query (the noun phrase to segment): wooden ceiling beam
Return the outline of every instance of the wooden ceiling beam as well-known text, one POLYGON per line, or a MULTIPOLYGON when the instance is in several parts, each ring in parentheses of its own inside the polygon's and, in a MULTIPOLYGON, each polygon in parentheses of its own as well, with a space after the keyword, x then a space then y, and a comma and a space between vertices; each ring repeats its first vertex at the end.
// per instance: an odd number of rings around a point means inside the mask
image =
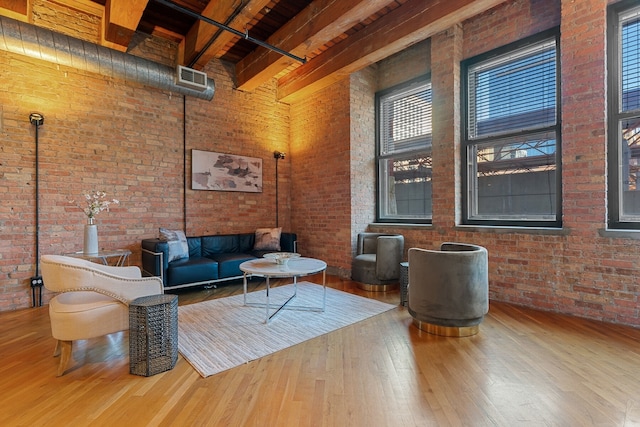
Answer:
POLYGON ((409 0, 398 8, 337 44, 278 80, 278 99, 289 103, 304 99, 320 89, 327 87, 345 77, 446 29, 504 2, 506 0, 435 0, 428 2, 421 0, 409 0))
MULTIPOLYGON (((394 1, 392 0, 316 0, 283 26, 266 41, 271 45, 302 58, 325 44, 327 40, 332 40, 394 1)), ((241 90, 252 91, 294 63, 293 59, 263 47, 259 47, 236 65, 237 88, 241 90)))
POLYGON ((149 0, 106 0, 104 9, 103 26, 103 37, 108 42, 127 48, 134 35, 149 0))
MULTIPOLYGON (((215 40, 211 41, 219 30, 217 26, 198 20, 189 31, 179 50, 183 53, 181 63, 200 70, 212 59, 232 40, 237 36, 230 32, 222 30, 215 40), (210 46, 206 46, 211 42, 210 46)), ((201 15, 241 32, 260 11, 269 4, 271 0, 249 0, 241 10, 237 10, 238 0, 211 0, 201 15)))

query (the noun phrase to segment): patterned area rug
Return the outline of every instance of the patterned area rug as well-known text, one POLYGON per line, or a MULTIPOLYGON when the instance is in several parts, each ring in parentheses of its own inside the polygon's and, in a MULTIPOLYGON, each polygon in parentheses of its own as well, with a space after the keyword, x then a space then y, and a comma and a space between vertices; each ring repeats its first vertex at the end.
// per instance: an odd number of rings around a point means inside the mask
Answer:
MULTIPOLYGON (((268 324, 264 322, 267 311, 263 308, 243 306, 243 294, 179 307, 179 350, 182 355, 204 378, 262 357, 395 308, 395 306, 330 288, 326 288, 326 312, 283 310, 268 324)), ((297 297, 289 304, 322 307, 322 286, 306 282, 299 282, 297 297)), ((271 288, 271 302, 283 303, 293 292, 293 284, 271 288)), ((264 303, 265 291, 261 290, 248 294, 248 302, 264 303)))

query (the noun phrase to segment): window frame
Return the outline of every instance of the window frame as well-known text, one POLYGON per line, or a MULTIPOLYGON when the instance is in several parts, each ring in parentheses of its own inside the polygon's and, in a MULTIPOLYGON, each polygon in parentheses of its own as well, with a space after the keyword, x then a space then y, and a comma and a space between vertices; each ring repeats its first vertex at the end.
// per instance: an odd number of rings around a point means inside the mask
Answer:
MULTIPOLYGON (((381 100, 392 94, 400 94, 428 84, 433 95, 433 89, 431 79, 431 74, 427 73, 407 81, 379 91, 375 95, 375 165, 376 201, 376 222, 383 223, 426 224, 432 224, 432 214, 421 218, 415 217, 408 218, 400 216, 382 215, 384 206, 383 196, 388 197, 388 193, 381 188, 383 184, 381 181, 381 161, 386 159, 415 158, 422 153, 432 159, 432 141, 431 137, 427 147, 395 153, 386 154, 382 154, 382 144, 383 142, 381 132, 382 125, 381 120, 381 100)), ((431 121, 433 117, 433 104, 432 102, 431 121)))
POLYGON ((460 105, 461 129, 461 176, 462 214, 461 221, 463 225, 526 227, 562 228, 562 172, 561 149, 562 145, 561 124, 561 72, 560 49, 560 29, 556 27, 467 59, 461 61, 460 74, 460 83, 461 101, 460 105), (469 89, 469 70, 478 64, 502 57, 526 48, 541 45, 551 39, 555 40, 555 63, 556 67, 555 108, 556 119, 555 124, 542 127, 525 128, 521 130, 497 132, 488 136, 469 137, 470 94, 469 89), (527 219, 517 218, 507 215, 498 215, 488 218, 473 217, 471 210, 475 205, 471 201, 472 194, 469 189, 473 186, 477 187, 477 172, 473 178, 469 172, 470 167, 477 171, 478 161, 469 158, 470 148, 479 147, 511 138, 540 135, 554 131, 555 138, 555 218, 549 220, 541 218, 527 219))
MULTIPOLYGON (((620 111, 621 99, 621 84, 622 70, 620 66, 621 56, 621 46, 619 42, 620 22, 622 16, 636 9, 640 9, 636 0, 625 0, 607 6, 607 68, 609 72, 607 78, 608 91, 607 96, 608 129, 607 133, 608 163, 608 189, 607 194, 608 212, 607 225, 609 229, 623 229, 636 230, 640 229, 640 219, 636 220, 621 219, 622 214, 620 210, 621 199, 620 172, 619 168, 621 155, 620 125, 622 121, 635 118, 640 120, 640 108, 629 112, 620 111)), ((637 216, 640 217, 640 211, 637 216)))

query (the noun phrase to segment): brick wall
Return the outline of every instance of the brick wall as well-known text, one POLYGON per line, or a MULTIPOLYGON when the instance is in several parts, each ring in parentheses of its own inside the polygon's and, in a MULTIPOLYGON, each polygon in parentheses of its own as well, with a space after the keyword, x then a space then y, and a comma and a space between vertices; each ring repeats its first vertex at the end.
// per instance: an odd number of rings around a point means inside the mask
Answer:
POLYGON ((307 99, 291 106, 291 149, 291 208, 292 228, 298 232, 298 248, 302 255, 324 259, 330 267, 330 271, 334 272, 350 268, 351 252, 350 244, 351 234, 350 134, 350 79, 346 78, 307 99))
MULTIPOLYGON (((29 112, 38 111, 45 116, 44 125, 39 128, 40 254, 60 254, 81 250, 85 216, 70 200, 78 200, 88 190, 101 189, 122 202, 109 212, 102 212, 97 217, 100 247, 105 249, 126 248, 132 250, 131 265, 140 265, 140 239, 157 236, 157 227, 184 228, 186 210, 186 235, 251 232, 257 227, 275 225, 275 175, 274 150, 288 151, 289 129, 289 106, 275 101, 275 84, 268 85, 251 94, 233 90, 231 65, 215 60, 205 71, 216 80, 216 92, 213 101, 187 98, 161 90, 60 66, 0 51, 0 175, 0 236, 0 312, 31 306, 29 279, 35 272, 35 127, 29 123, 29 112), (258 157, 263 160, 263 193, 196 191, 190 189, 191 151, 195 149, 258 157)), ((280 160, 280 225, 289 231, 290 161, 280 160)), ((45 304, 50 296, 45 292, 45 304)))
MULTIPOLYGON (((559 25, 561 29, 563 224, 563 231, 525 231, 504 229, 457 227, 460 196, 452 194, 459 189, 459 137, 455 137, 458 120, 451 120, 451 114, 457 114, 458 107, 451 109, 451 102, 458 102, 457 59, 450 57, 458 48, 453 28, 431 39, 431 60, 435 108, 447 108, 434 114, 434 180, 434 226, 425 228, 372 226, 371 230, 399 232, 405 235, 407 247, 436 248, 443 241, 460 241, 484 245, 489 251, 490 299, 613 322, 640 326, 638 295, 640 278, 637 256, 639 243, 631 233, 624 237, 606 232, 606 165, 605 68, 606 0, 573 1, 569 0, 516 0, 495 8, 464 23, 459 32, 462 42, 462 60, 559 25)), ((396 73, 404 72, 399 65, 396 73)))

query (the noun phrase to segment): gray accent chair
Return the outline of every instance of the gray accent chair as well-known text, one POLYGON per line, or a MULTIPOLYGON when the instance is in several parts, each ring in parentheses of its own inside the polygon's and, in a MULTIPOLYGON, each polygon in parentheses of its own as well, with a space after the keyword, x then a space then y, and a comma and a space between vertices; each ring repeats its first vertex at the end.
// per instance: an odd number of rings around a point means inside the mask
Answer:
POLYGON ((352 263, 352 279, 360 284, 361 288, 371 291, 385 291, 393 287, 397 287, 399 282, 400 274, 400 264, 402 261, 404 250, 404 239, 403 235, 366 232, 358 234, 356 253, 352 263))
POLYGON ((409 290, 408 303, 409 311, 417 327, 430 333, 447 336, 467 336, 476 334, 483 319, 489 308, 488 289, 488 253, 484 247, 470 244, 444 242, 438 250, 430 250, 411 247, 408 252, 409 266, 409 290))

